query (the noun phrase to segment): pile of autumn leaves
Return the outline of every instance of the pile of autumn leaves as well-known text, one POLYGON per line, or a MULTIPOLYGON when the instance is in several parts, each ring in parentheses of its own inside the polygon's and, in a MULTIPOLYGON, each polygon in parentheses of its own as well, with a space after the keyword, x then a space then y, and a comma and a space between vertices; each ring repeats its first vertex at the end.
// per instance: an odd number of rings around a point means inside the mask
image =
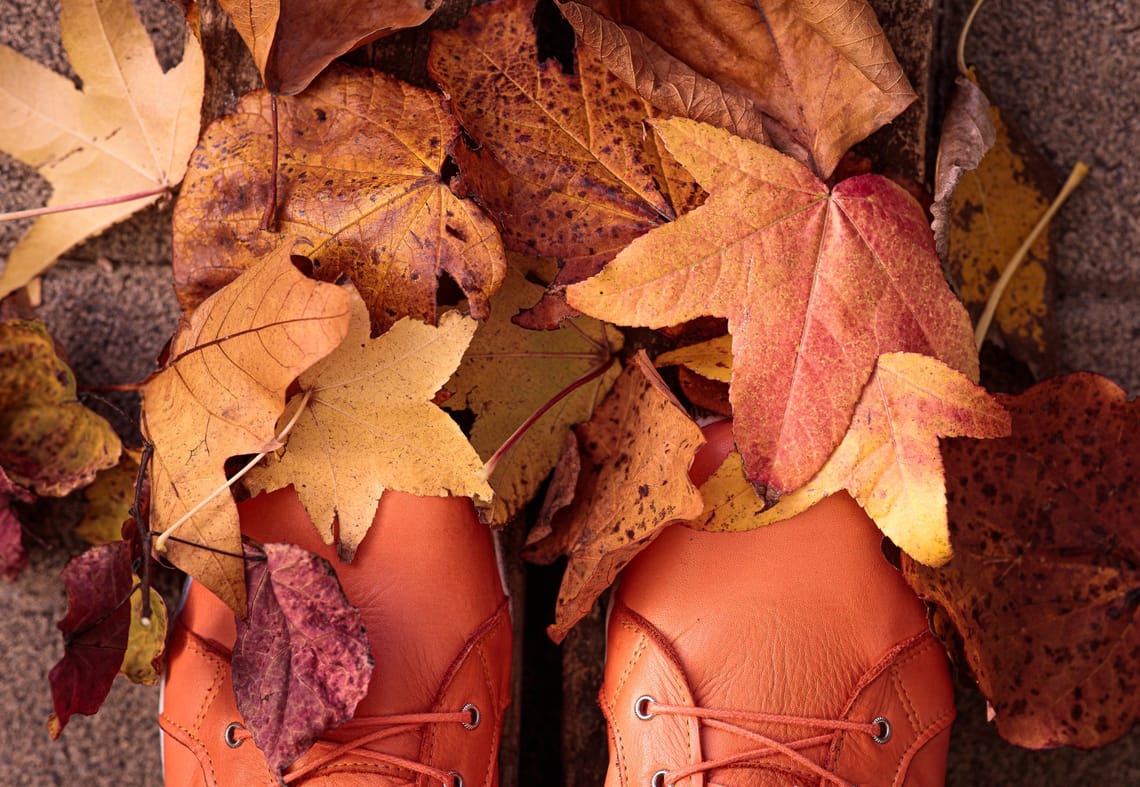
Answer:
MULTIPOLYGON (((118 187, 110 168, 145 169, 153 186, 174 186, 186 171, 174 216, 174 277, 186 315, 164 366, 144 387, 143 428, 155 450, 149 466, 149 525, 164 555, 246 616, 248 571, 274 571, 274 553, 243 546, 225 463, 235 456, 256 455, 241 483, 252 493, 293 485, 325 541, 351 560, 385 489, 472 497, 488 522, 501 527, 519 513, 555 469, 529 548, 536 560, 570 556, 551 635, 560 640, 639 550, 672 520, 718 531, 765 525, 792 516, 833 492, 848 491, 904 553, 903 570, 918 592, 940 602, 964 639, 964 655, 994 707, 1002 735, 1025 745, 1098 745, 1127 731, 1138 709, 1114 687, 1137 669, 1129 658, 1137 544, 1129 530, 1070 528, 1101 513, 1133 474, 1131 457, 1097 441, 1138 420, 1119 389, 1093 375, 1055 381, 1000 403, 977 385, 978 363, 969 317, 944 280, 926 212, 905 189, 873 173, 828 183, 846 150, 904 109, 914 98, 868 4, 799 1, 749 5, 631 0, 557 5, 574 32, 573 65, 538 57, 532 0, 503 0, 470 10, 455 29, 435 31, 427 66, 444 96, 371 71, 327 63, 375 29, 421 23, 426 12, 335 31, 319 46, 299 47, 305 20, 233 16, 268 84, 204 131, 193 153, 202 64, 192 37, 180 68, 136 75, 154 111, 116 105, 111 118, 146 145, 108 153, 73 139, 69 151, 91 165, 80 186, 56 169, 59 150, 33 153, 0 139, 53 182, 55 203, 118 187), (704 409, 733 415, 736 451, 699 491, 688 482, 688 467, 703 438, 677 394, 704 409), (661 329, 669 353, 626 352, 617 325, 661 329), (1027 597, 1068 610, 1059 644, 1051 617, 1023 609, 1027 597), (440 278, 458 285, 464 309, 440 307, 440 278), (1069 545, 1081 545, 1079 564, 1057 570, 1069 545), (439 405, 472 417, 466 436, 439 405), (154 168, 137 163, 138 150, 154 151, 154 168), (676 392, 657 373, 676 366, 676 392), (553 400, 521 436, 515 428, 553 400)), ((110 545, 100 560, 115 567, 107 592, 67 623, 70 663, 55 689, 58 724, 92 704, 77 646, 127 648, 132 546, 110 545), (115 632, 91 626, 114 606, 115 632)), ((120 0, 104 19, 64 2, 64 38, 87 92, 56 85, 76 102, 99 99, 69 24, 106 27, 109 41, 139 49, 139 34, 120 0)), ((26 248, 63 233, 42 218, 8 260, 3 293, 23 284, 64 249, 26 248)), ((323 719, 258 742, 283 768, 327 726, 350 716, 356 699, 346 695, 323 719)), ((0 492, 7 499, 33 487, 4 456, 0 492)), ((256 697, 290 687, 236 687, 244 716, 257 718, 256 697)), ((96 580, 77 570, 69 581, 74 608, 96 580)), ((101 225, 64 222, 73 242, 120 217, 107 212, 101 225)), ((288 610, 257 609, 259 620, 288 627, 288 610)), ((285 656, 305 638, 281 636, 285 656)), ((152 638, 150 660, 161 659, 161 636, 152 638)), ((330 610, 346 603, 330 588, 330 610)))

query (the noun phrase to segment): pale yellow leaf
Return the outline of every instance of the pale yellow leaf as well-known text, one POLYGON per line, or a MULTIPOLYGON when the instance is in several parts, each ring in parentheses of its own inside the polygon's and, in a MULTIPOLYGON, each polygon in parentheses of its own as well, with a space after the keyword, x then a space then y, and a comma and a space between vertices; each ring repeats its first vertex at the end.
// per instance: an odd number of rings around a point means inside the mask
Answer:
POLYGON ((708 379, 725 383, 731 382, 732 366, 731 335, 725 335, 714 339, 687 346, 662 354, 655 359, 655 364, 659 367, 671 365, 683 366, 708 379))

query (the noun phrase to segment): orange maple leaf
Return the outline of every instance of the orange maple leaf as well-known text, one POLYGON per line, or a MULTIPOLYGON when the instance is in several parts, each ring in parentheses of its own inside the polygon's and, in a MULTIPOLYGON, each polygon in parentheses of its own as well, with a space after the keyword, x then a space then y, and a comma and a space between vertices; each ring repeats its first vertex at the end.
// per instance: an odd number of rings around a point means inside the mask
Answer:
POLYGON ((734 431, 750 479, 773 497, 802 486, 817 472, 845 434, 856 403, 880 353, 900 351, 932 355, 976 380, 978 364, 967 313, 945 284, 924 211, 905 190, 885 178, 870 174, 849 179, 830 190, 799 162, 772 149, 690 120, 652 121, 669 149, 711 194, 703 206, 633 242, 597 276, 567 288, 569 305, 593 316, 620 324, 665 327, 706 315, 728 318, 734 361, 730 392, 735 420, 734 431))

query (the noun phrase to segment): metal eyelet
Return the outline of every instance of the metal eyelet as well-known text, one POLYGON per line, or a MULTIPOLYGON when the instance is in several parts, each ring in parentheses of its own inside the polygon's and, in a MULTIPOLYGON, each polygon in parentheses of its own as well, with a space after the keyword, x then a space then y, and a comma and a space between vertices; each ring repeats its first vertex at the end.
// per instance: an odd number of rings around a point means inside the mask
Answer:
POLYGON ((236 739, 236 731, 243 730, 244 726, 238 722, 232 722, 225 728, 223 736, 224 741, 228 747, 235 749, 239 747, 244 743, 244 739, 236 739))
MULTIPOLYGON (((459 772, 453 770, 448 773, 452 778, 450 787, 464 787, 464 780, 462 776, 459 772)), ((445 783, 444 787, 449 787, 445 783)))
POLYGON ((642 695, 635 700, 634 707, 634 712, 637 718, 644 720, 648 720, 653 718, 653 714, 648 710, 649 703, 656 703, 655 699, 648 695, 642 695))
POLYGON ((650 782, 650 787, 666 787, 665 781, 664 781, 667 771, 663 769, 653 773, 650 782))
POLYGON ((876 735, 872 734, 872 738, 877 744, 886 744, 892 738, 892 728, 889 720, 882 716, 879 716, 872 720, 872 724, 878 725, 880 732, 876 735))
POLYGON ((470 721, 461 723, 463 727, 468 730, 474 730, 479 726, 481 719, 481 714, 479 708, 473 703, 467 703, 462 707, 461 711, 468 713, 470 717, 470 721))

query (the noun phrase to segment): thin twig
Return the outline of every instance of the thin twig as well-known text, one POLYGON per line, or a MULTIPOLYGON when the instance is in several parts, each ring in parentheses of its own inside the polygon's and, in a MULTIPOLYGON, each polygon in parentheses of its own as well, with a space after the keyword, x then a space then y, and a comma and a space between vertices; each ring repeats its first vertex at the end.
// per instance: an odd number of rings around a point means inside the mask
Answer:
POLYGON ((122 195, 81 202, 36 208, 5 213, 0 213, 0 222, 11 221, 41 216, 125 203, 160 195, 169 192, 166 186, 158 188, 122 195))
MULTIPOLYGON (((151 621, 150 588, 152 577, 151 533, 149 523, 143 515, 144 507, 141 502, 147 471, 153 456, 154 448, 153 444, 147 440, 144 444, 135 481, 134 498, 129 512, 140 535, 142 568, 140 581, 142 592, 139 623, 144 627, 149 627, 151 621)), ((144 509, 149 517, 149 503, 144 509)))
MULTIPOLYGON (((166 551, 166 543, 181 526, 223 492, 227 490, 261 461, 273 449, 269 449, 258 454, 233 476, 217 488, 182 516, 159 535, 154 544, 154 549, 161 554, 166 551)), ((279 443, 294 427, 312 395, 312 390, 306 390, 299 405, 297 410, 289 421, 274 438, 275 442, 279 443)))
POLYGON ((989 297, 982 315, 979 319, 975 331, 975 343, 979 350, 984 342, 998 305, 1008 285, 1035 242, 1064 202, 1088 174, 1089 168, 1083 162, 1077 161, 1062 188, 1053 201, 1007 264, 989 297))
POLYGON ((275 231, 277 208, 279 137, 278 108, 276 94, 270 94, 270 109, 272 129, 272 150, 270 180, 270 189, 266 207, 260 223, 260 229, 264 231, 275 231))

